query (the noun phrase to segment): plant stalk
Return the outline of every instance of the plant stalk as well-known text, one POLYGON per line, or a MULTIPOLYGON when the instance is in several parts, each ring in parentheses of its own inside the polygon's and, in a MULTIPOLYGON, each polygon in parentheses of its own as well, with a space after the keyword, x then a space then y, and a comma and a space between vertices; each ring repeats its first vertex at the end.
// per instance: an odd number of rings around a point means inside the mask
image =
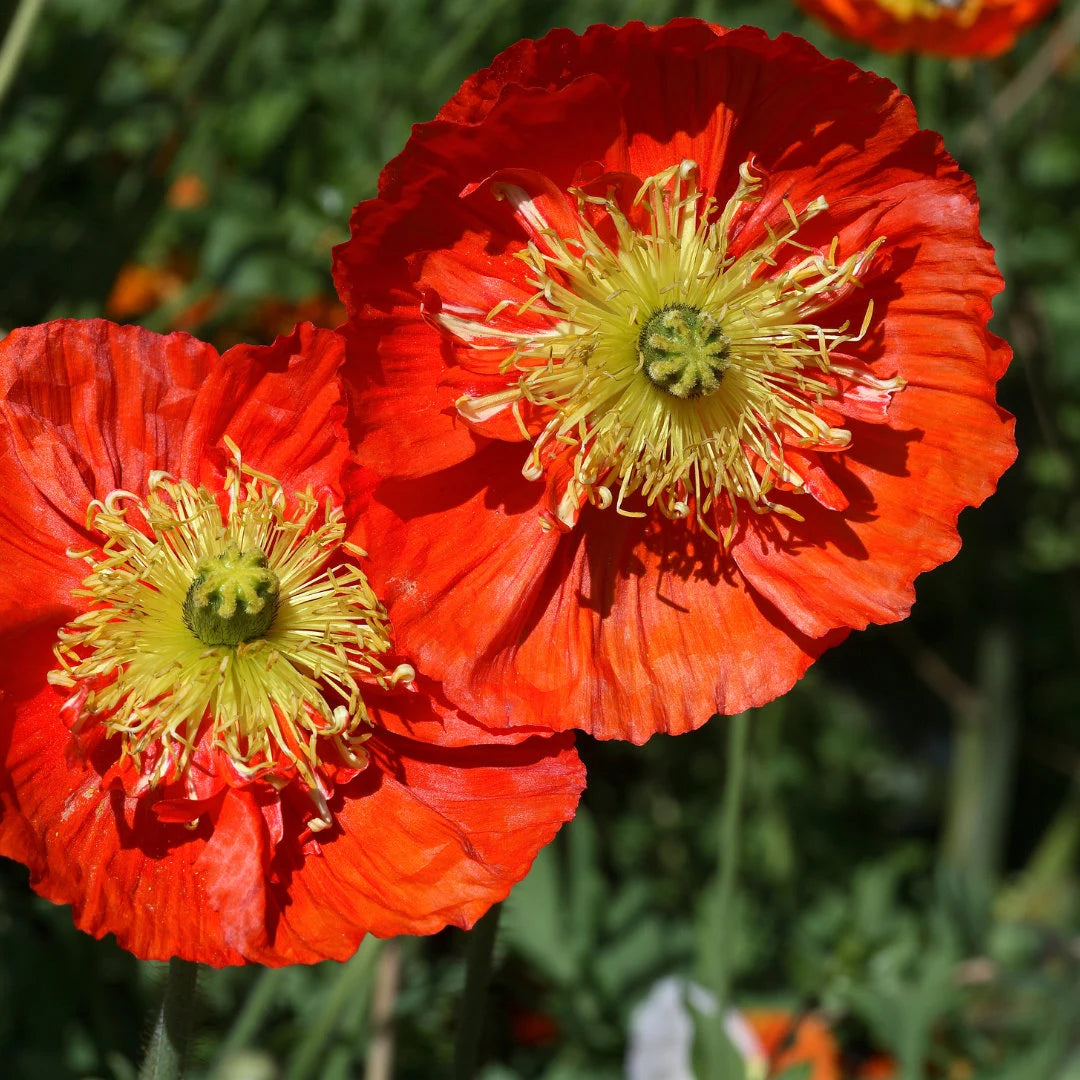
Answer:
POLYGON ((193 1006, 198 973, 198 964, 173 957, 170 962, 164 997, 145 1058, 139 1073, 139 1080, 181 1080, 185 1071, 188 1046, 193 1023, 193 1006))
POLYGON ((44 0, 21 0, 5 35, 0 51, 0 107, 1 107, 20 67, 35 24, 44 5, 44 0))
POLYGON ((716 999, 717 1011, 710 1023, 699 1023, 699 1030, 704 1035, 703 1044, 707 1080, 742 1080, 743 1072, 740 1061, 725 1033, 724 1017, 729 1006, 732 960, 733 919, 740 852, 739 848, 748 742, 749 712, 733 716, 728 722, 727 769, 720 822, 717 884, 707 945, 707 984, 716 999))
POLYGON ((316 1020, 307 1028, 293 1053, 285 1073, 285 1080, 305 1080, 318 1074, 318 1067, 326 1054, 330 1040, 346 1008, 358 1008, 363 1005, 369 992, 376 960, 385 944, 380 940, 370 937, 364 939, 356 954, 340 966, 335 979, 325 996, 316 1020))
POLYGON ((487 992, 490 981, 494 948, 502 904, 496 904, 477 922, 468 936, 466 960, 466 981, 460 1006, 454 1060, 453 1080, 475 1080, 479 1046, 487 1000, 487 992))
POLYGON ((1007 631, 1001 626, 989 627, 980 643, 978 693, 970 708, 955 715, 952 764, 941 851, 942 864, 959 895, 963 907, 978 925, 986 915, 998 878, 1010 806, 1017 727, 1015 692, 1016 649, 1007 631))
POLYGON ((365 1067, 364 1080, 392 1080, 395 1047, 394 1012, 400 979, 402 955, 400 940, 394 939, 387 942, 384 946, 377 965, 371 1011, 371 1031, 365 1067))

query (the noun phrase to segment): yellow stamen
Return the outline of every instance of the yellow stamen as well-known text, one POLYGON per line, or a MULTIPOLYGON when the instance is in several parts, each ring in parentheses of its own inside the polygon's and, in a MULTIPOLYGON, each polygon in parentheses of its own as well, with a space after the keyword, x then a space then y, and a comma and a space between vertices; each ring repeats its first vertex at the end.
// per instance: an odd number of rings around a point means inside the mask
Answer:
POLYGON ((523 330, 502 303, 481 321, 451 310, 436 316, 445 329, 478 348, 509 352, 501 370, 519 375, 512 385, 494 394, 458 399, 459 413, 479 424, 509 406, 519 418, 521 401, 537 406, 550 418, 536 435, 523 474, 537 480, 556 453, 572 452, 572 475, 555 515, 569 528, 585 500, 637 517, 626 501, 634 494, 672 519, 692 515, 711 536, 710 512, 721 507, 728 520, 725 543, 734 536, 739 503, 755 511, 799 515, 768 497, 778 481, 800 487, 803 480, 784 463, 784 445, 832 450, 849 444, 850 432, 832 426, 818 414, 822 400, 837 395, 834 382, 820 377, 832 370, 831 352, 862 337, 873 315, 870 303, 861 327, 820 325, 815 316, 854 290, 884 237, 841 259, 836 238, 825 252, 796 239, 805 224, 828 208, 823 197, 797 211, 785 201, 786 218, 764 241, 738 255, 729 255, 731 225, 740 209, 760 199, 760 179, 744 164, 736 192, 721 211, 697 190, 695 164, 688 161, 644 181, 635 203, 649 218, 649 229, 637 230, 614 199, 577 192, 580 236, 563 237, 547 226, 526 191, 508 184, 495 189, 538 236, 521 253, 537 291, 524 306, 548 316, 548 328, 523 330), (586 203, 603 209, 619 241, 615 250, 586 221, 586 203))
POLYGON ((389 649, 388 618, 361 571, 341 556, 363 554, 344 541, 344 513, 328 499, 322 507, 310 490, 296 495, 291 508, 278 481, 243 465, 239 450, 229 442, 233 457, 221 497, 160 472, 150 474, 146 498, 119 490, 88 506, 87 528, 105 537, 100 549, 74 553, 93 569, 76 593, 92 605, 60 631, 51 683, 74 691, 66 708, 75 714, 76 728, 95 721, 122 740, 123 753, 144 769, 150 786, 178 778, 188 769, 197 746, 204 741, 227 755, 240 775, 282 784, 295 774, 316 794, 322 755, 331 752, 335 763, 363 768, 371 725, 359 682, 367 678, 385 687, 414 676, 407 664, 389 673, 377 657, 389 649), (235 643, 205 643, 185 621, 185 603, 206 584, 225 619, 236 616, 236 603, 266 620, 260 633, 235 643), (233 565, 243 565, 247 585, 228 586, 233 565))
POLYGON ((936 19, 947 13, 952 13, 963 27, 970 26, 975 20, 982 6, 983 0, 876 0, 880 5, 898 18, 905 21, 918 17, 929 19, 936 19))

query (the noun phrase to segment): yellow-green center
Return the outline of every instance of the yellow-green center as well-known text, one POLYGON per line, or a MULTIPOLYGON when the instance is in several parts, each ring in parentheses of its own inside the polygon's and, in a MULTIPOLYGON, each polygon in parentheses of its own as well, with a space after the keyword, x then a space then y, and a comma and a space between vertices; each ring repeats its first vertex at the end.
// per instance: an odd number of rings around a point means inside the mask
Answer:
POLYGON ((709 395, 719 388, 730 362, 731 343, 716 317, 687 304, 671 304, 655 312, 643 326, 638 339, 638 352, 644 374, 658 388, 680 399, 691 399, 709 395))
POLYGON ((208 645, 235 645, 263 637, 271 627, 276 613, 280 587, 279 576, 269 567, 267 556, 257 546, 241 552, 237 544, 231 542, 220 555, 203 558, 197 563, 195 575, 187 592, 183 607, 183 622, 199 640, 208 645))
POLYGON ((861 326, 832 320, 832 309, 857 289, 884 236, 841 255, 839 237, 823 248, 798 237, 806 224, 829 208, 821 195, 798 210, 785 199, 754 243, 729 251, 733 222, 761 200, 763 179, 744 163, 737 188, 723 208, 697 188, 697 165, 686 160, 644 180, 632 204, 650 220, 639 228, 612 194, 605 198, 570 188, 578 207, 575 235, 564 236, 542 215, 540 202, 514 182, 499 183, 493 194, 508 201, 530 242, 519 252, 536 292, 522 304, 505 297, 483 316, 446 304, 436 319, 490 365, 492 350, 505 350, 500 366, 508 385, 490 393, 457 399, 458 414, 480 428, 507 409, 532 447, 521 471, 529 480, 552 479, 551 520, 541 517, 541 527, 575 527, 585 502, 632 517, 645 517, 652 508, 672 520, 692 517, 706 534, 731 545, 742 507, 801 519, 797 509, 771 496, 774 489, 808 491, 797 463, 818 450, 834 452, 849 445, 852 434, 822 402, 838 395, 841 379, 883 394, 902 387, 902 379, 885 383, 845 362, 844 345, 862 338, 874 315, 870 300, 861 326), (592 224, 601 211, 618 239, 614 245, 592 224))
POLYGON ((75 594, 90 604, 60 631, 49 683, 67 690, 73 731, 92 723, 122 740, 124 754, 153 786, 176 781, 186 773, 199 746, 228 757, 240 777, 265 778, 276 788, 295 780, 310 794, 316 812, 307 825, 313 832, 332 824, 323 781, 323 764, 360 770, 368 761, 364 745, 374 727, 361 691, 368 681, 386 690, 414 676, 407 664, 388 671, 378 658, 391 648, 386 614, 356 561, 364 553, 345 540, 345 511, 331 501, 320 503, 309 488, 288 498, 278 481, 243 464, 238 447, 224 439, 233 457, 220 494, 156 471, 148 476, 146 496, 118 489, 87 507, 87 529, 102 537, 102 544, 71 555, 87 561, 92 571, 75 594))

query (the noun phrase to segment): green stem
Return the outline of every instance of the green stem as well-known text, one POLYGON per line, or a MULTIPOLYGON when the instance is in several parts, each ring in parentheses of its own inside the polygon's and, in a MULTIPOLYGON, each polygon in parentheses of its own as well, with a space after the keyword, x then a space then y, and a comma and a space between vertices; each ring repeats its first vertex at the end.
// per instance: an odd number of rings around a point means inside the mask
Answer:
POLYGON ((341 966, 337 977, 317 1014, 316 1018, 306 1030, 293 1055, 285 1075, 286 1080, 304 1080, 313 1075, 326 1050, 328 1041, 339 1021, 341 1014, 350 1004, 359 1009, 365 1007, 376 960, 383 946, 382 941, 368 936, 354 956, 341 966))
POLYGON ((454 1061, 453 1080, 475 1080, 478 1050, 487 1000, 487 992, 491 975, 493 954, 502 904, 496 904, 474 926, 468 937, 466 961, 466 981, 459 1012, 454 1061))
POLYGON ((402 953, 400 940, 395 939, 387 942, 382 951, 377 968, 371 1007, 371 1028, 365 1065, 364 1080, 392 1080, 395 1048, 394 1014, 401 972, 402 953))
POLYGON ((0 50, 0 104, 1 106, 20 66, 34 26, 44 4, 44 0, 21 0, 9 27, 0 50))
POLYGON ((1015 695, 1015 649, 1008 633, 1001 626, 988 628, 980 645, 978 695, 970 708, 955 715, 951 771, 941 849, 941 862, 967 916, 979 927, 985 918, 998 877, 1008 817, 1017 726, 1015 695))
POLYGON ((240 1011, 220 1045, 217 1057, 219 1062, 236 1052, 248 1046, 260 1029, 265 1018, 276 999, 286 968, 268 968, 261 971, 254 983, 240 1011))
POLYGON ((917 114, 919 111, 919 92, 918 88, 919 68, 919 58, 915 52, 909 51, 903 55, 902 61, 903 67, 904 90, 915 105, 917 114))
POLYGON ((188 1044, 192 1026, 194 997, 199 966, 191 962, 174 958, 169 961, 169 968, 163 1001, 139 1076, 139 1080, 181 1080, 184 1073, 188 1044))
POLYGON ((707 982, 717 1001, 715 1022, 698 1025, 704 1035, 703 1046, 708 1080, 738 1080, 744 1073, 724 1031, 723 1016, 729 1005, 732 960, 733 918, 739 861, 739 846, 750 713, 743 713, 730 718, 728 725, 727 769, 720 823, 717 884, 707 947, 707 982))

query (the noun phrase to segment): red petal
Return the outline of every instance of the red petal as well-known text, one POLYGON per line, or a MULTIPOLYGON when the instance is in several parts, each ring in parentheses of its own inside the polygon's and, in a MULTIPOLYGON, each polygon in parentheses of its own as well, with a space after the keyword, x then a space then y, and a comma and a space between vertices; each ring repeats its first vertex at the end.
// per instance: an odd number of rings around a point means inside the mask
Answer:
POLYGON ((804 632, 816 636, 840 624, 860 629, 871 622, 888 623, 906 617, 914 600, 914 577, 954 556, 961 545, 955 526, 962 508, 979 504, 995 489, 997 479, 1016 457, 1011 418, 991 404, 957 394, 911 387, 897 395, 890 418, 895 429, 872 425, 855 425, 853 447, 842 456, 829 458, 828 467, 852 502, 848 513, 836 513, 807 500, 785 500, 806 518, 801 524, 776 515, 753 520, 733 549, 735 561, 754 587, 804 632))
MULTIPOLYGON (((373 506, 366 519, 373 577, 387 603, 399 647, 417 660, 420 670, 443 681, 449 698, 489 724, 582 728, 602 738, 625 738, 640 743, 657 731, 676 733, 698 727, 714 712, 735 712, 764 702, 787 690, 818 654, 844 634, 810 641, 747 587, 740 574, 724 569, 714 542, 666 520, 653 531, 641 522, 586 506, 579 527, 568 534, 541 530, 538 504, 520 506, 504 501, 521 485, 509 451, 495 443, 466 464, 432 479, 385 484, 375 496, 392 514, 373 506), (697 551, 714 553, 697 565, 697 551)), ((537 483, 531 489, 538 499, 544 489, 537 483)))
POLYGON ((305 326, 266 349, 240 345, 221 358, 212 347, 181 333, 164 336, 99 320, 61 320, 13 332, 0 345, 0 480, 6 493, 0 512, 0 560, 10 569, 0 579, 0 629, 39 615, 59 624, 72 614, 71 590, 88 574, 86 564, 67 557, 64 551, 92 549, 100 540, 84 529, 88 503, 118 488, 144 493, 150 471, 161 470, 196 482, 203 473, 207 456, 227 434, 239 443, 247 462, 280 478, 289 490, 334 487, 348 454, 343 423, 344 407, 336 372, 343 354, 337 334, 305 326))
POLYGON ((0 578, 0 629, 41 616, 62 622, 71 612, 70 590, 86 576, 87 566, 65 556, 65 550, 91 547, 85 528, 87 503, 117 488, 142 490, 151 469, 175 469, 182 431, 199 386, 218 358, 215 349, 180 332, 166 337, 100 320, 59 320, 45 325, 19 329, 0 342, 0 483, 5 494, 0 507, 0 559, 6 570, 0 578))
MULTIPOLYGON (((52 901, 72 904, 76 926, 97 937, 114 932, 121 946, 144 958, 163 959, 176 955, 215 966, 252 961, 273 965, 349 957, 365 934, 431 933, 449 923, 467 927, 524 875, 537 851, 574 812, 585 778, 570 736, 531 738, 516 745, 439 749, 385 732, 367 743, 373 763, 330 800, 337 824, 319 838, 322 855, 302 853, 300 817, 290 804, 281 823, 276 802, 260 807, 253 791, 228 790, 218 813, 207 813, 194 831, 158 819, 152 798, 125 798, 121 790, 103 790, 102 779, 119 748, 110 740, 86 761, 66 753, 70 738, 58 712, 64 697, 43 682, 51 661, 51 631, 5 638, 0 669, 0 853, 27 863, 35 890, 52 901)), ((411 711, 391 705, 379 714, 411 711)), ((450 722, 463 729, 464 717, 450 722)))
POLYGON ((450 703, 446 698, 439 684, 419 674, 412 687, 388 692, 371 687, 364 687, 364 698, 379 729, 406 737, 413 741, 447 747, 473 747, 486 744, 520 743, 534 735, 550 734, 550 727, 515 727, 497 726, 509 720, 505 710, 493 710, 489 707, 486 711, 494 714, 494 724, 482 725, 473 717, 450 703))
POLYGON ((404 933, 431 933, 449 924, 468 927, 523 877, 540 847, 573 815, 585 777, 568 736, 531 739, 517 746, 438 749, 389 735, 371 741, 372 766, 330 804, 340 827, 321 840, 322 858, 306 859, 293 875, 276 946, 283 951, 344 957, 351 953, 365 930, 381 937, 404 933))
POLYGON ((342 388, 336 376, 344 355, 343 339, 336 332, 301 323, 289 336, 280 337, 270 346, 236 345, 222 356, 201 387, 185 432, 179 476, 197 478, 208 449, 222 446, 225 435, 239 446, 245 462, 277 478, 288 492, 339 487, 337 479, 348 455, 344 426, 345 410, 342 388))
POLYGON ((51 643, 55 635, 46 630, 5 650, 0 672, 6 693, 0 704, 0 766, 2 809, 0 816, 0 851, 30 865, 32 886, 53 902, 72 904, 75 925, 98 938, 112 931, 122 946, 142 957, 164 959, 176 954, 214 965, 242 962, 242 955, 228 946, 203 892, 194 864, 206 845, 206 826, 192 834, 182 825, 160 825, 148 802, 125 798, 121 792, 102 790, 102 773, 115 755, 115 746, 107 746, 108 762, 99 764, 66 754, 70 737, 57 711, 64 697, 45 683, 45 674, 52 665, 51 643))
POLYGON ((267 915, 268 874, 271 854, 268 835, 262 816, 251 794, 230 789, 213 824, 213 831, 194 864, 194 870, 201 880, 211 912, 219 919, 225 944, 246 956, 254 956, 269 946, 269 929, 267 915))

